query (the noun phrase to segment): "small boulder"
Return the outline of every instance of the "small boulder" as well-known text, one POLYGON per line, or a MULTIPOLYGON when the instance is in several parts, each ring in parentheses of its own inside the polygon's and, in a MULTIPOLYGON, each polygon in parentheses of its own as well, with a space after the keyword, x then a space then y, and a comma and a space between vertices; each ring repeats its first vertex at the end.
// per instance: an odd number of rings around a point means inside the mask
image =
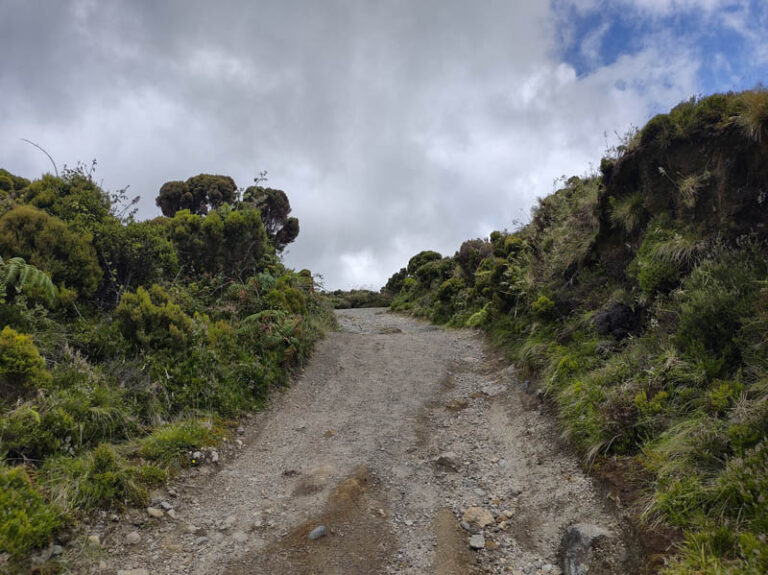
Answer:
POLYGON ((471 549, 477 550, 484 549, 486 545, 485 539, 483 533, 479 533, 471 536, 469 540, 469 545, 471 549))
POLYGON ((152 507, 148 507, 147 512, 150 517, 156 518, 158 519, 163 517, 164 513, 161 509, 152 507))

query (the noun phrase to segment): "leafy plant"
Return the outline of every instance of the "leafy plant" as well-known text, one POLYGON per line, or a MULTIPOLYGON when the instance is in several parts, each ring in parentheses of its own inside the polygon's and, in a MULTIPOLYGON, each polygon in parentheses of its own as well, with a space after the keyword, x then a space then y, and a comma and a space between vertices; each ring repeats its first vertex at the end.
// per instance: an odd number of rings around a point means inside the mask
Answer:
POLYGON ((0 255, 0 304, 4 304, 9 297, 7 293, 11 293, 10 298, 20 293, 26 288, 39 288, 49 301, 53 301, 56 297, 56 290, 48 275, 34 266, 26 263, 22 257, 9 258, 6 262, 0 255))

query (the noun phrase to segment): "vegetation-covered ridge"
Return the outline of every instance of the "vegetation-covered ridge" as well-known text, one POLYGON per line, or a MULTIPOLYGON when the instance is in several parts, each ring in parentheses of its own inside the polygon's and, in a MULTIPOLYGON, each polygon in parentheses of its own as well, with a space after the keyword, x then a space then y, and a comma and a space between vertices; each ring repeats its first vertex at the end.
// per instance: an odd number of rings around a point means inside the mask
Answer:
POLYGON ((382 291, 394 296, 392 307, 454 326, 480 327, 520 365, 521 377, 535 379, 556 407, 566 436, 604 476, 617 476, 644 489, 627 494, 646 528, 670 534, 679 544, 660 568, 664 573, 755 574, 768 572, 768 199, 768 91, 758 90, 687 100, 629 136, 601 164, 599 175, 566 179, 562 188, 540 201, 529 224, 514 232, 493 232, 489 238, 466 241, 452 258, 428 250, 412 257, 407 267, 392 276, 382 291))
MULTIPOLYGON (((125 193, 107 194, 92 179, 92 169, 81 165, 58 176, 46 175, 33 182, 0 170, 0 496, 0 570, 4 573, 39 568, 32 559, 49 557, 51 546, 93 510, 119 511, 128 506, 146 506, 149 491, 182 467, 194 464, 188 454, 204 446, 218 443, 238 414, 263 406, 270 389, 287 383, 291 370, 305 361, 322 328, 334 319, 315 293, 313 276, 307 269, 296 273, 282 265, 278 253, 297 236, 299 228, 285 193, 256 184, 241 192, 230 178, 204 174, 164 185, 157 200, 166 216, 139 222, 126 213, 125 193)), ((49 563, 44 572, 56 571, 49 563)))

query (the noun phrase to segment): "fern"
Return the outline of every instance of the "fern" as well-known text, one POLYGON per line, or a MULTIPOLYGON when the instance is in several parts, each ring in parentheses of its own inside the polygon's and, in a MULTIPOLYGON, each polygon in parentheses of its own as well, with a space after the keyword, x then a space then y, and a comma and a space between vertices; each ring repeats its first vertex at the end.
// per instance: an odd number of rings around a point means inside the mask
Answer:
POLYGON ((10 258, 6 262, 0 255, 0 303, 5 303, 10 291, 11 296, 21 292, 26 288, 39 287, 47 297, 49 301, 54 301, 56 297, 56 290, 50 278, 47 274, 31 264, 27 264, 23 258, 19 257, 10 258))

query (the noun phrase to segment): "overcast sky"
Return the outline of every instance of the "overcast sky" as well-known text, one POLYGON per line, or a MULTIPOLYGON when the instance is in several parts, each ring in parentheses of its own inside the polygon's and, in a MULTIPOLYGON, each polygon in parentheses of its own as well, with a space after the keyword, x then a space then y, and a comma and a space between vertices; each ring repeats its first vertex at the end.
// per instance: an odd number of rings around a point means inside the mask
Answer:
POLYGON ((109 191, 129 185, 132 195, 141 194, 140 218, 159 216, 154 200, 162 183, 205 172, 231 175, 244 188, 263 170, 269 171, 268 185, 287 191, 302 232, 286 252, 286 264, 324 275, 326 288, 379 287, 415 253, 427 248, 451 255, 465 238, 482 237, 526 219, 537 198, 551 192, 557 176, 590 173, 620 134, 692 95, 752 87, 768 77, 768 2, 761 0, 313 0, 0 0, 0 167, 32 179, 51 169, 46 156, 19 140, 25 137, 42 145, 60 165, 98 159, 97 178, 109 191))

